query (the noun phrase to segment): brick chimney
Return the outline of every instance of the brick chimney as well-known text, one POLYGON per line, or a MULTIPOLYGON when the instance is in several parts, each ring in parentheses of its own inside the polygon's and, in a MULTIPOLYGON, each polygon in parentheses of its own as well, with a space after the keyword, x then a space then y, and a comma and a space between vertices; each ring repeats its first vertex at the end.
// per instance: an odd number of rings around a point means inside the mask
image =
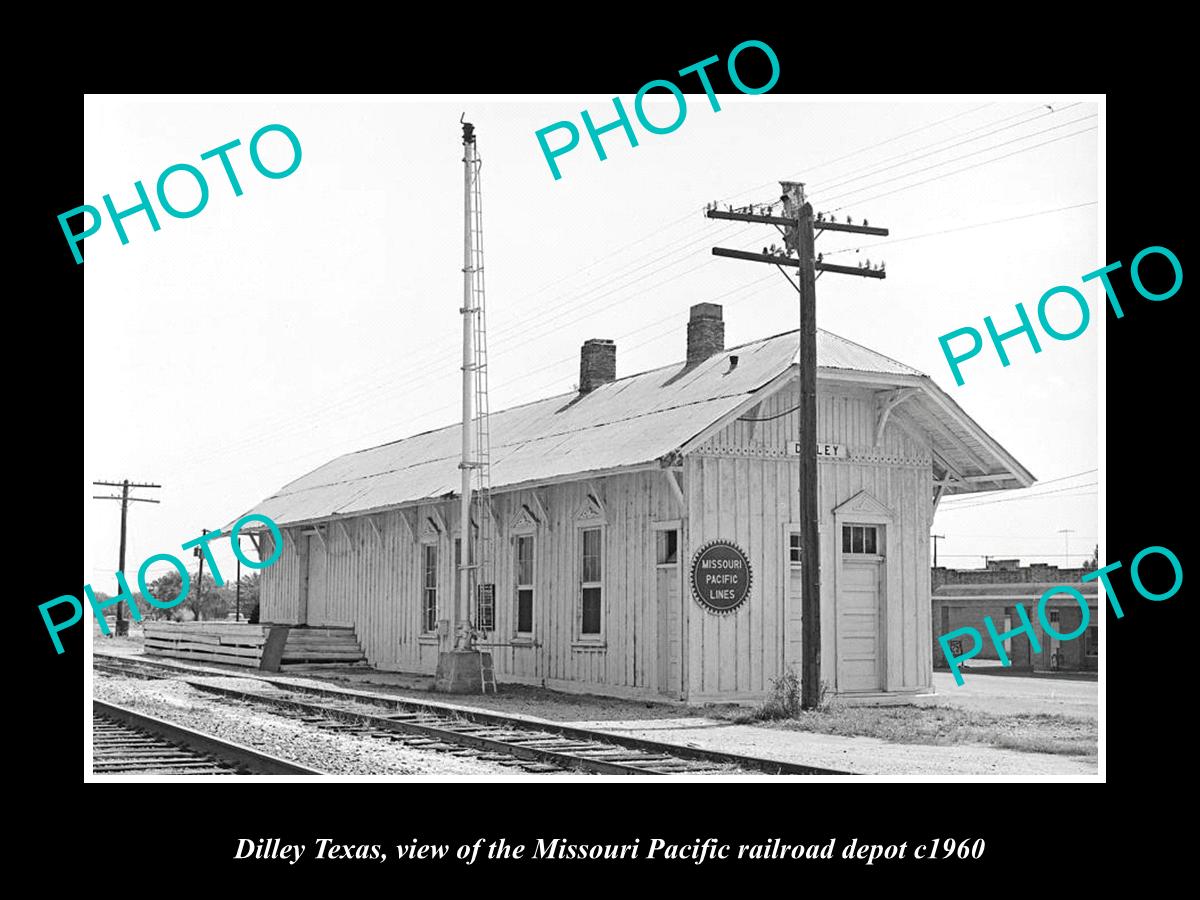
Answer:
POLYGON ((607 339, 588 339, 581 347, 579 387, 580 394, 585 394, 602 385, 615 380, 616 360, 616 347, 614 341, 607 339))
POLYGON ((699 303, 691 307, 687 331, 687 367, 691 368, 708 358, 724 350, 724 324, 721 304, 699 303))

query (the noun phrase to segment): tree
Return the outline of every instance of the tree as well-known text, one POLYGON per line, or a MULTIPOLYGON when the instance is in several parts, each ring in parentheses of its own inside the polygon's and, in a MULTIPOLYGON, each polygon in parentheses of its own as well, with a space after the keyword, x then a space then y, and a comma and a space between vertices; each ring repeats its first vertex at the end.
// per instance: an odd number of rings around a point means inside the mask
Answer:
MULTIPOLYGON (((197 621, 207 618, 211 619, 223 615, 223 598, 218 593, 214 596, 215 586, 212 577, 205 573, 202 585, 199 585, 196 573, 191 573, 188 595, 179 603, 168 609, 162 609, 148 605, 150 618, 181 620, 187 612, 197 621)), ((160 602, 165 603, 175 601, 179 596, 182 586, 182 578, 177 570, 173 569, 149 584, 150 593, 160 602)))
POLYGON ((259 571, 243 576, 241 580, 241 614, 244 621, 256 624, 259 620, 259 612, 261 581, 259 571))

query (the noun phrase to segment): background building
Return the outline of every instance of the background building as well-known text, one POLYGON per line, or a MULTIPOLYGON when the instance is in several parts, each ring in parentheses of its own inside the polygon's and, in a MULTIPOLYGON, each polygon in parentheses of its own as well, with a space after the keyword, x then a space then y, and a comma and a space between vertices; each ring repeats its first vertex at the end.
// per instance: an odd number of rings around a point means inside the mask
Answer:
MULTIPOLYGON (((998 632, 1003 633, 1022 624, 1013 605, 1020 603, 1030 618, 1041 649, 1035 654, 1028 638, 1023 634, 1006 641, 1005 648, 1014 668, 1035 671, 1073 670, 1097 671, 1099 643, 1098 636, 1097 581, 1081 582, 1082 576, 1095 570, 1091 568, 1065 568, 1039 563, 1022 567, 1016 559, 988 560, 984 569, 952 569, 935 566, 931 572, 934 635, 934 666, 947 668, 945 657, 938 648, 936 637, 958 628, 974 627, 986 636, 978 658, 998 659, 997 651, 986 635, 983 618, 990 615, 998 632), (1064 642, 1045 633, 1036 614, 1037 605, 1044 592, 1060 585, 1072 586, 1087 598, 1090 624, 1079 638, 1064 642)), ((1083 614, 1077 600, 1069 594, 1059 594, 1047 601, 1047 618, 1060 634, 1068 634, 1079 627, 1083 614)))

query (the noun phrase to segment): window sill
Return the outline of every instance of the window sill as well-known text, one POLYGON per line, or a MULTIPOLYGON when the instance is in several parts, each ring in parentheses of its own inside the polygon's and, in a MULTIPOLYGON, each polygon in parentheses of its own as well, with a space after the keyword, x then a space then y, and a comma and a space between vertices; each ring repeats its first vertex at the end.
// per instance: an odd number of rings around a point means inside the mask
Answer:
POLYGON ((435 645, 439 643, 441 638, 436 634, 423 634, 418 636, 418 643, 423 644, 435 645))
POLYGON ((524 647, 526 646, 531 647, 536 645, 536 639, 534 635, 527 634, 515 635, 511 640, 512 645, 524 647))
POLYGON ((572 642, 571 647, 572 651, 606 651, 607 647, 606 642, 598 640, 594 641, 577 640, 572 642))

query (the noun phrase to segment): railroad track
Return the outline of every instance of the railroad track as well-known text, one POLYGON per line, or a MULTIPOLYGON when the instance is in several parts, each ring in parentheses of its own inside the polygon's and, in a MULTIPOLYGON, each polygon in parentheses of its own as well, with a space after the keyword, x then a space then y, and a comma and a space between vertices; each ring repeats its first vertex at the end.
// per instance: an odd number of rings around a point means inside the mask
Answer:
POLYGON ((317 775, 321 773, 188 728, 98 700, 93 700, 93 774, 162 774, 185 775, 239 774, 294 775, 317 775))
POLYGON ((242 690, 201 680, 214 672, 163 662, 94 656, 94 665, 101 671, 143 678, 184 678, 192 687, 227 699, 259 705, 300 720, 314 727, 396 742, 412 748, 472 756, 533 772, 577 771, 604 774, 652 775, 681 774, 705 775, 759 773, 798 775, 844 775, 848 772, 689 747, 488 712, 470 710, 423 700, 363 693, 331 687, 300 685, 255 673, 231 671, 220 675, 253 679, 265 686, 263 691, 242 690))

